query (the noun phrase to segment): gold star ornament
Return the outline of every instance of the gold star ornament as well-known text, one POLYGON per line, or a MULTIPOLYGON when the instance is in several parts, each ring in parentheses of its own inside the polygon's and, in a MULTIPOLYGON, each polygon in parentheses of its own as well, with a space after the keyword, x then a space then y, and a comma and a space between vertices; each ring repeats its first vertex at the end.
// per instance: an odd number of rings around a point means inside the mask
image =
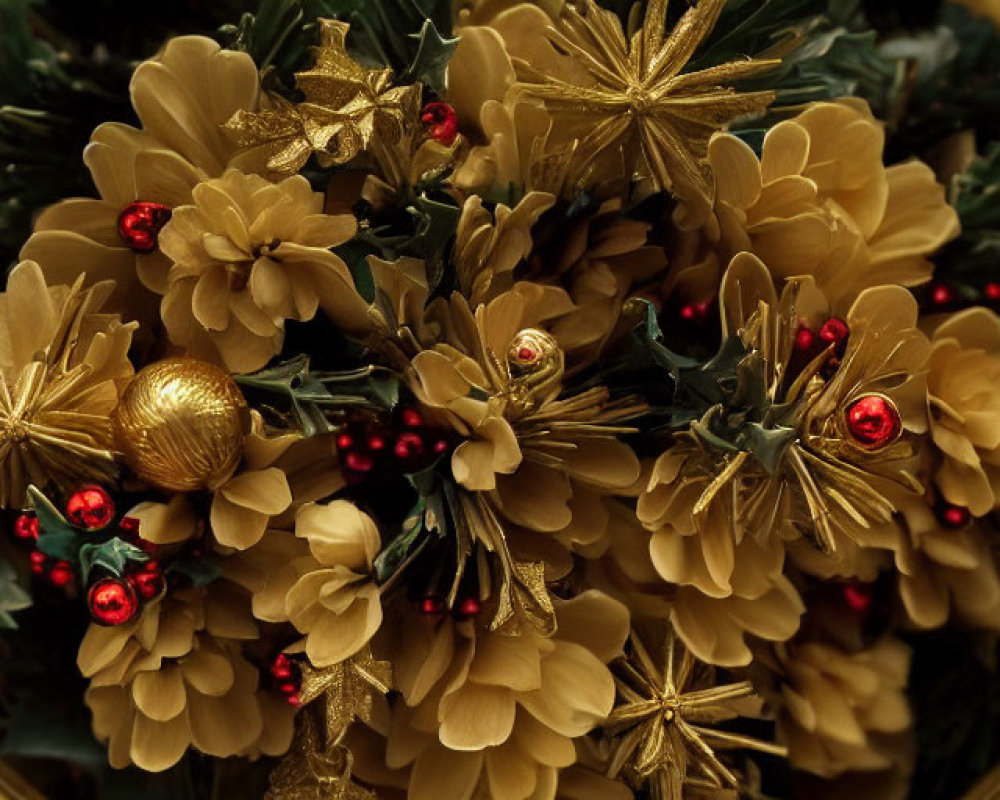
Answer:
POLYGON ((627 656, 613 665, 619 701, 604 727, 613 740, 608 777, 624 777, 636 790, 648 789, 657 800, 681 800, 692 795, 718 797, 741 786, 740 777, 715 754, 719 749, 747 749, 783 757, 788 755, 784 747, 715 727, 718 723, 736 719, 754 707, 757 697, 749 680, 719 685, 714 668, 700 662, 677 640, 672 630, 667 632, 660 659, 655 661, 633 630, 627 656))
POLYGON ((573 179, 584 182, 600 160, 610 156, 616 168, 636 177, 650 177, 656 190, 669 190, 686 204, 692 222, 708 212, 713 193, 705 161, 709 137, 739 116, 763 112, 774 99, 774 92, 737 93, 729 84, 775 67, 779 61, 750 59, 728 62, 699 71, 681 72, 696 50, 712 30, 727 0, 701 0, 684 14, 667 36, 664 31, 668 0, 649 0, 643 24, 628 42, 617 15, 587 0, 580 11, 567 5, 558 27, 551 26, 544 32, 556 51, 572 61, 545 71, 522 60, 514 60, 520 82, 516 85, 522 97, 540 99, 554 119, 553 133, 561 126, 579 133, 573 179))
POLYGON ((347 53, 345 40, 349 25, 335 20, 321 19, 321 44, 316 49, 316 61, 310 70, 296 73, 296 84, 305 97, 303 102, 294 104, 276 95, 268 96, 259 112, 238 111, 225 126, 234 133, 241 150, 250 153, 270 171, 279 175, 292 175, 300 170, 314 152, 323 168, 345 163, 376 146, 391 146, 402 138, 407 127, 419 120, 421 89, 420 84, 393 86, 391 69, 366 69, 347 53))

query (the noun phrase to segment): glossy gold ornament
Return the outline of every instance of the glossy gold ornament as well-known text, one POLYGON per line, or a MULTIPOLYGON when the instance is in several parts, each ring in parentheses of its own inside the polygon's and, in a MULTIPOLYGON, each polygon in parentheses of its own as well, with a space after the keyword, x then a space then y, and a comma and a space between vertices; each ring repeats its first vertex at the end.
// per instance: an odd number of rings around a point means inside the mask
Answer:
POLYGON ((126 462, 139 477, 157 488, 173 491, 188 491, 217 488, 229 478, 240 462, 248 413, 245 401, 233 380, 220 368, 208 363, 189 358, 173 358, 154 363, 141 370, 130 383, 112 417, 116 445, 126 462))

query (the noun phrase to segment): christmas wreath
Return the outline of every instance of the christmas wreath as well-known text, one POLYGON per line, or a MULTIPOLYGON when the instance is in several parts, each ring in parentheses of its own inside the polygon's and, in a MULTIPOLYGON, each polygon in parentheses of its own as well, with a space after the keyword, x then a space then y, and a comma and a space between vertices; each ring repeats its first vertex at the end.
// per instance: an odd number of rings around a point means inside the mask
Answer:
POLYGON ((1000 7, 992 0, 887 4, 812 0, 273 0, 162 4, 0 0, 0 259, 9 265, 0 302, 0 789, 2 797, 323 800, 734 800, 738 798, 992 798, 1000 794, 1000 649, 1000 7))

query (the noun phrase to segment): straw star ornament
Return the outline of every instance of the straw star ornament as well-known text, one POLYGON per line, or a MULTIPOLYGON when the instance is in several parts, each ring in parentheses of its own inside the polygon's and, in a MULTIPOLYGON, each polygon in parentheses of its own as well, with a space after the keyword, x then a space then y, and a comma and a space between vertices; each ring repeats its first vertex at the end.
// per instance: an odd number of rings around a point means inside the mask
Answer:
POLYGON ((643 24, 628 43, 617 16, 589 1, 581 12, 567 6, 561 24, 544 32, 557 51, 570 57, 580 69, 561 75, 539 71, 523 60, 516 61, 521 96, 540 99, 559 125, 561 121, 586 120, 586 130, 576 150, 582 160, 575 168, 578 179, 584 177, 600 157, 616 150, 626 170, 649 175, 657 190, 668 190, 687 203, 694 218, 709 211, 712 189, 705 163, 708 141, 711 135, 739 116, 762 112, 775 99, 772 91, 740 93, 725 85, 771 69, 779 62, 771 60, 732 61, 695 72, 681 72, 716 23, 726 0, 703 0, 686 12, 668 35, 663 31, 669 0, 649 0, 643 24))

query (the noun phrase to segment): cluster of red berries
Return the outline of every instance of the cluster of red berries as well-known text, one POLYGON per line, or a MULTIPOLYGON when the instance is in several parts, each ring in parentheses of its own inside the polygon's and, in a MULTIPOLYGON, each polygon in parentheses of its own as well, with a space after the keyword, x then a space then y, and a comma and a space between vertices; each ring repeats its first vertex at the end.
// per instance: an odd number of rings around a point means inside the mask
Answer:
POLYGON ((269 671, 278 689, 285 697, 289 704, 298 707, 300 703, 299 693, 301 689, 302 678, 300 669, 297 664, 283 653, 279 653, 271 665, 269 671))
POLYGON ((838 368, 845 353, 849 337, 849 329, 846 323, 839 318, 831 317, 824 322, 819 328, 814 331, 802 322, 795 335, 795 348, 803 367, 832 346, 832 351, 823 369, 824 374, 827 378, 838 368))
POLYGON ((453 446, 448 432, 428 427, 419 412, 412 408, 402 408, 391 425, 375 422, 348 424, 336 437, 336 444, 345 478, 350 485, 359 483, 380 467, 394 468, 396 472, 412 473, 424 470, 453 446))
MULTIPOLYGON (((444 599, 438 595, 430 594, 422 598, 418 605, 419 610, 422 615, 430 617, 439 617, 447 613, 449 609, 444 599)), ((478 616, 482 609, 481 600, 471 595, 460 600, 452 610, 453 615, 460 620, 470 619, 478 616)))
MULTIPOLYGON (((143 603, 161 595, 166 590, 166 581, 159 562, 151 558, 122 577, 102 577, 93 582, 87 590, 87 602, 92 618, 99 624, 112 626, 124 624, 135 619, 141 611, 143 603)), ((116 512, 115 504, 108 492, 98 485, 83 486, 67 499, 64 509, 67 520, 76 527, 86 531, 94 532, 107 528, 115 518, 116 512)), ((30 568, 32 573, 47 580, 53 587, 66 588, 77 580, 76 570, 70 562, 54 558, 36 549, 30 554, 30 568)), ((39 519, 32 513, 24 513, 15 521, 14 532, 19 539, 36 542, 40 533, 39 519)), ((143 541, 138 534, 139 521, 131 517, 123 517, 118 524, 123 536, 149 552, 153 548, 151 544, 143 541)))
POLYGON ((432 102, 424 106, 421 115, 421 119, 431 137, 442 145, 449 147, 453 144, 458 132, 458 126, 457 115, 453 107, 443 102, 432 102))
POLYGON ((679 313, 680 318, 687 322, 697 324, 704 324, 709 318, 713 302, 712 298, 700 302, 685 304, 680 308, 679 313))

